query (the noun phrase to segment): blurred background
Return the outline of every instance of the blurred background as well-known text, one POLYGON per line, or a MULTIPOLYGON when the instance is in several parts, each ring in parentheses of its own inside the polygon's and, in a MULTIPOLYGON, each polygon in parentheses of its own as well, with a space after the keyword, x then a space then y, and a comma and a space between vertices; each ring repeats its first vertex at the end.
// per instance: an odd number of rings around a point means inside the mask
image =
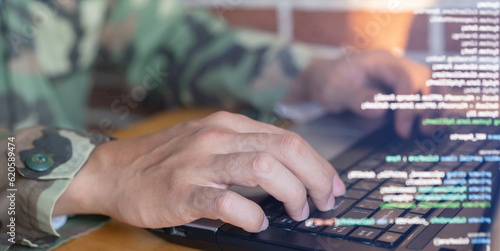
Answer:
MULTIPOLYGON (((451 34, 460 31, 460 24, 446 23, 429 23, 429 14, 414 14, 416 10, 442 8, 475 8, 477 0, 184 0, 181 2, 189 8, 202 8, 210 11, 219 18, 236 27, 246 27, 273 33, 284 39, 303 42, 312 46, 326 56, 334 58, 351 53, 373 49, 386 49, 397 55, 405 55, 420 62, 424 62, 425 55, 457 54, 461 47, 459 42, 451 39, 451 34)), ((97 128, 101 118, 106 117, 111 119, 115 127, 123 127, 163 109, 158 100, 147 100, 136 108, 130 110, 131 114, 125 119, 120 119, 119 115, 110 111, 111 102, 127 92, 124 84, 125 80, 118 70, 99 61, 95 66, 94 83, 87 116, 87 128, 97 128)))

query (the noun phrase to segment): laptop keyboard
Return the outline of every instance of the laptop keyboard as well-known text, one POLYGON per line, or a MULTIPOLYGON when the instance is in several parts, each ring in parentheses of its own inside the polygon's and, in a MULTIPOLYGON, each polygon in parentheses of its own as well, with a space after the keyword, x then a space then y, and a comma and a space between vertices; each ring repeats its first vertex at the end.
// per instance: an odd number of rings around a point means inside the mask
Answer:
MULTIPOLYGON (((305 221, 297 222, 290 218, 284 210, 283 204, 271 197, 263 201, 261 205, 270 223, 270 227, 308 234, 317 235, 363 243, 380 247, 393 248, 397 246, 419 226, 410 224, 400 225, 393 224, 396 218, 424 218, 428 220, 433 211, 438 209, 416 207, 414 208, 380 209, 383 202, 383 195, 380 191, 380 187, 406 187, 404 179, 362 179, 356 180, 347 178, 348 173, 353 170, 372 171, 379 173, 385 170, 397 170, 411 172, 412 170, 421 171, 437 170, 446 172, 453 171, 471 171, 480 170, 483 163, 479 162, 400 162, 390 163, 386 162, 386 156, 390 155, 413 156, 430 154, 422 152, 416 143, 396 139, 386 147, 370 153, 364 158, 350 167, 340 175, 346 186, 346 194, 336 199, 336 204, 332 210, 326 212, 318 211, 310 200, 310 218, 330 219, 335 218, 374 219, 378 224, 368 225, 336 225, 325 226, 307 225, 305 221)), ((437 145, 431 154, 441 156, 451 154, 457 155, 464 154, 477 154, 478 150, 483 147, 490 149, 499 149, 500 142, 494 142, 482 141, 476 142, 444 141, 437 145)), ((420 234, 419 238, 430 240, 434 235, 425 236, 420 234)), ((417 205, 420 201, 413 200, 417 205)), ((457 212, 447 212, 451 214, 457 212)))

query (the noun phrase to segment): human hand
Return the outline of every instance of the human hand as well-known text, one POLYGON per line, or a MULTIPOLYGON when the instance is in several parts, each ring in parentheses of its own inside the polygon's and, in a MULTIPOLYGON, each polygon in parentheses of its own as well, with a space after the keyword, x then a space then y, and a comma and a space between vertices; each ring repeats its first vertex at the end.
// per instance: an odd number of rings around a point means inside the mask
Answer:
POLYGON ((255 121, 241 115, 219 112, 205 118, 177 125, 147 136, 125 140, 110 141, 97 147, 91 155, 86 165, 76 176, 68 188, 56 203, 53 215, 89 213, 104 214, 129 224, 141 227, 156 228, 180 225, 202 218, 219 219, 240 227, 250 232, 257 232, 267 228, 269 223, 262 209, 255 203, 227 189, 232 185, 252 187, 259 185, 277 199, 283 202, 288 213, 292 218, 298 221, 306 219, 309 213, 306 190, 319 210, 328 210, 334 207, 334 196, 341 196, 346 190, 334 168, 295 133, 273 126, 255 121))
MULTIPOLYGON (((380 118, 387 112, 384 110, 361 110, 361 103, 367 101, 373 101, 374 95, 380 93, 409 94, 420 93, 424 95, 430 92, 429 88, 425 86, 425 81, 431 77, 431 70, 427 67, 403 58, 399 58, 386 51, 379 50, 365 52, 336 60, 315 59, 299 78, 289 92, 284 101, 288 103, 304 100, 312 100, 317 102, 328 110, 335 113, 350 110, 357 114, 370 118, 380 118)), ((395 123, 397 134, 407 139, 411 133, 412 125, 418 113, 414 110, 395 110, 395 123)), ((429 128, 420 128, 424 131, 429 128)), ((424 116, 431 116, 429 113, 424 116)))

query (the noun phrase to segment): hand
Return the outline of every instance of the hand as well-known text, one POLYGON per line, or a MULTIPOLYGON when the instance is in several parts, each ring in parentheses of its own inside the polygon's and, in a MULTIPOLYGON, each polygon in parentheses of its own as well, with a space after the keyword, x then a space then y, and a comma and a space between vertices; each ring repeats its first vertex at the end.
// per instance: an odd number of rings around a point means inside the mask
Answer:
POLYGON ((203 119, 177 125, 147 136, 126 140, 111 141, 98 146, 91 155, 87 164, 76 176, 66 191, 57 202, 54 209, 54 215, 85 213, 95 213, 107 215, 135 226, 153 228, 166 227, 184 224, 200 218, 220 219, 251 232, 257 232, 267 228, 269 223, 262 210, 257 204, 227 189, 232 185, 252 187, 259 185, 277 199, 283 202, 288 213, 292 218, 298 221, 306 219, 309 213, 306 190, 319 210, 330 210, 334 205, 334 196, 341 196, 345 191, 345 187, 333 167, 296 134, 286 130, 252 120, 241 115, 219 112, 203 119))
MULTIPOLYGON (((378 118, 385 114, 386 110, 361 110, 361 103, 367 101, 373 101, 374 95, 378 93, 390 92, 396 94, 412 94, 417 93, 428 94, 430 89, 425 86, 425 81, 431 77, 431 72, 428 67, 403 58, 397 58, 385 50, 366 52, 337 60, 315 59, 299 78, 288 94, 284 101, 289 103, 304 100, 314 100, 330 111, 336 113, 348 110, 369 118, 378 118)), ((413 123, 417 114, 414 110, 396 110, 395 115, 395 122, 397 133, 404 138, 409 137, 413 123)))

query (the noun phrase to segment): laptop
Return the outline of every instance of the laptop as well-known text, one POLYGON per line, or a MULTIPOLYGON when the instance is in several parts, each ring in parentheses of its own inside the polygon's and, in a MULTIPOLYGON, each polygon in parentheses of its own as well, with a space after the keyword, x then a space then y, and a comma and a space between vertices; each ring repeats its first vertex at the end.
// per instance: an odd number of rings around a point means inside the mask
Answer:
POLYGON ((499 151, 500 140, 480 140, 474 141, 450 140, 452 134, 482 133, 493 136, 499 130, 492 126, 468 126, 437 129, 432 136, 417 135, 410 140, 402 140, 395 135, 393 125, 385 120, 365 120, 350 114, 337 115, 327 115, 308 123, 295 126, 289 129, 298 133, 335 167, 347 187, 345 195, 337 198, 335 208, 326 212, 317 211, 311 204, 310 218, 302 222, 296 222, 287 215, 282 204, 261 190, 236 187, 232 189, 252 199, 260 204, 270 222, 269 229, 259 233, 249 233, 237 227, 215 220, 201 219, 182 226, 149 230, 155 234, 171 242, 204 250, 429 250, 443 251, 456 250, 500 250, 498 242, 499 228, 498 210, 499 162, 486 158, 488 151, 499 151), (483 153, 481 161, 476 157, 483 153))
POLYGON ((339 173, 346 186, 346 194, 337 198, 334 208, 327 212, 317 211, 310 202, 310 218, 298 223, 287 215, 282 204, 261 190, 236 187, 230 188, 260 204, 270 222, 269 228, 259 233, 249 233, 237 227, 219 221, 203 219, 181 226, 149 230, 168 241, 205 250, 405 250, 447 251, 458 250, 500 250, 500 225, 498 201, 500 157, 500 135, 498 113, 498 77, 498 1, 457 0, 451 1, 372 1, 362 8, 380 7, 382 12, 387 11, 388 15, 380 19, 375 18, 359 30, 358 43, 372 39, 373 29, 372 25, 380 24, 380 29, 390 29, 375 21, 391 18, 391 10, 414 11, 416 32, 409 31, 410 40, 405 51, 407 57, 432 65, 434 78, 425 84, 437 86, 460 86, 463 94, 472 94, 472 101, 451 101, 453 105, 472 106, 466 118, 452 118, 448 121, 428 120, 429 124, 454 121, 456 125, 448 125, 436 129, 431 136, 415 135, 408 140, 402 140, 395 135, 391 116, 378 120, 365 120, 350 114, 326 115, 310 122, 290 127, 312 145, 339 173), (475 121, 474 117, 482 114, 490 118, 475 121), (493 120, 493 125, 480 125, 493 120))

